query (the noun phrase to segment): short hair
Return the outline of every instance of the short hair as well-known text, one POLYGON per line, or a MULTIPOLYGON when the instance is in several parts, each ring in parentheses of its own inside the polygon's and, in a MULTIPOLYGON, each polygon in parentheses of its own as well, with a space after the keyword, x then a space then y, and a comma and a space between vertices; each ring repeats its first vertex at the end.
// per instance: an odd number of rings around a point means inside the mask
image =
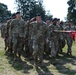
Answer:
POLYGON ((53 21, 57 21, 57 18, 54 18, 53 21))

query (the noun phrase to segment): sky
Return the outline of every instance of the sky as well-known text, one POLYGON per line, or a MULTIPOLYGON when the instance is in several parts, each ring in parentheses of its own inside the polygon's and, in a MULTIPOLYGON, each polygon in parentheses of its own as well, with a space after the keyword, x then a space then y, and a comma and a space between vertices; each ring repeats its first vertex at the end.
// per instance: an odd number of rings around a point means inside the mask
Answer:
POLYGON ((0 0, 0 3, 3 3, 7 5, 8 6, 8 10, 11 10, 12 13, 16 12, 16 9, 17 5, 15 4, 15 0, 0 0))
POLYGON ((50 12, 53 16, 55 18, 56 17, 62 19, 60 20, 65 20, 65 18, 67 15, 68 10, 68 6, 67 1, 69 0, 44 0, 44 6, 46 10, 50 10, 50 12))
MULTIPOLYGON (((53 16, 54 19, 56 17, 59 18, 64 21, 65 21, 65 17, 67 16, 67 10, 68 12, 67 8, 68 9, 67 1, 69 0, 43 0, 44 5, 43 3, 43 5, 46 11, 48 11, 48 9, 53 16)), ((11 10, 12 13, 16 12, 16 9, 17 5, 15 4, 15 0, 0 0, 0 2, 6 4, 8 6, 8 10, 11 10)))

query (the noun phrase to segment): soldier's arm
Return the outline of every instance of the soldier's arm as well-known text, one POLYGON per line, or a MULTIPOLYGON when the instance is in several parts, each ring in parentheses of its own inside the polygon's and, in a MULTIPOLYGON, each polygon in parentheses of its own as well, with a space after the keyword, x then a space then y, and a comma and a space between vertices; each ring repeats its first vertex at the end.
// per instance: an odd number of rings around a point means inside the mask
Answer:
POLYGON ((35 20, 35 17, 33 17, 33 18, 27 21, 26 24, 28 25, 35 20))
POLYGON ((10 35, 8 34, 9 32, 10 21, 10 19, 7 23, 6 27, 7 35, 10 35))
POLYGON ((11 30, 12 30, 14 26, 14 20, 13 18, 10 24, 11 28, 11 30))

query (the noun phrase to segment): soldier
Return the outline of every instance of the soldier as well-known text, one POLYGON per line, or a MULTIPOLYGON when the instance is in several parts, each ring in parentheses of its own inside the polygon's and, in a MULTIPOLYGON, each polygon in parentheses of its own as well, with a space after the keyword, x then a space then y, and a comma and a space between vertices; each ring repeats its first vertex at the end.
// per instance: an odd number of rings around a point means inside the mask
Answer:
POLYGON ((59 33, 54 31, 56 30, 60 30, 60 26, 58 25, 57 24, 57 18, 56 18, 54 19, 53 20, 53 25, 49 26, 50 32, 49 30, 50 33, 49 38, 51 51, 52 63, 53 65, 55 63, 55 59, 58 54, 59 41, 58 43, 59 39, 59 33))
POLYGON ((16 19, 14 19, 11 23, 12 39, 13 47, 14 55, 14 59, 17 60, 17 53, 20 60, 20 58, 23 47, 23 41, 24 33, 24 29, 25 23, 20 14, 20 12, 17 12, 16 15, 16 19))
POLYGON ((62 20, 59 25, 60 25, 61 30, 64 30, 64 22, 62 20))
MULTIPOLYGON (((72 33, 68 32, 70 33, 66 33, 66 39, 68 48, 67 53, 68 55, 72 55, 72 44, 73 42, 72 37, 72 33)), ((73 28, 72 24, 70 20, 68 23, 68 25, 65 29, 66 31, 70 31, 69 30, 71 31, 74 30, 74 26, 73 28)))
POLYGON ((10 18, 7 22, 7 30, 8 42, 8 51, 6 51, 12 53, 12 41, 11 34, 12 36, 11 29, 11 24, 12 20, 16 18, 15 12, 14 14, 12 14, 11 20, 10 18))
POLYGON ((31 34, 31 40, 33 40, 33 51, 34 49, 33 53, 34 57, 34 62, 36 68, 40 62, 40 64, 41 64, 43 60, 44 46, 44 41, 46 37, 47 29, 47 24, 46 26, 45 22, 42 21, 41 18, 40 14, 37 14, 36 17, 36 21, 35 21, 31 23, 30 23, 32 31, 31 34))
POLYGON ((52 19, 48 18, 46 19, 46 23, 49 27, 49 25, 52 25, 52 19))
POLYGON ((9 49, 8 48, 8 41, 7 28, 7 23, 4 23, 1 27, 1 37, 4 38, 5 46, 5 50, 9 49))
POLYGON ((30 59, 33 51, 32 46, 31 33, 31 28, 32 30, 30 23, 35 20, 35 17, 33 18, 32 19, 25 22, 25 26, 24 33, 25 36, 24 37, 25 41, 24 42, 25 51, 25 55, 26 57, 30 57, 30 59))
MULTIPOLYGON (((47 59, 49 54, 50 54, 51 50, 49 46, 49 42, 48 38, 46 39, 45 40, 44 51, 45 51, 46 57, 47 59)), ((46 19, 46 23, 48 27, 52 25, 52 19, 48 18, 46 19)))
POLYGON ((25 56, 28 57, 29 55, 29 45, 28 41, 30 40, 29 37, 30 37, 29 32, 29 22, 25 22, 26 25, 24 26, 26 26, 24 31, 25 37, 24 36, 25 41, 24 44, 25 52, 25 56))
MULTIPOLYGON (((59 53, 62 53, 62 49, 65 45, 65 34, 60 32, 59 45, 59 53)), ((62 20, 59 25, 61 30, 65 30, 64 29, 63 27, 64 23, 62 20)))
POLYGON ((4 38, 4 37, 5 25, 3 23, 1 26, 1 37, 4 38))
MULTIPOLYGON (((59 44, 58 53, 62 53, 62 48, 63 48, 65 44, 64 33, 59 32, 59 44)), ((59 25, 61 31, 62 29, 63 31, 63 22, 60 22, 60 19, 57 19, 57 25, 59 25)))

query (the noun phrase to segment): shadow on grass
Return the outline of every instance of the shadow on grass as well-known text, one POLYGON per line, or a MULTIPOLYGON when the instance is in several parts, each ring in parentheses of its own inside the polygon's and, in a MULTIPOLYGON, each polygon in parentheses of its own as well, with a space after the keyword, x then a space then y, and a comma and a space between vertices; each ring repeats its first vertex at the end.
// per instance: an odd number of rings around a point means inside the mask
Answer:
POLYGON ((15 61, 13 60, 13 56, 8 55, 7 58, 9 62, 9 64, 11 64, 14 69, 18 71, 22 71, 24 73, 29 74, 30 73, 29 70, 33 69, 33 66, 29 64, 27 64, 27 61, 19 60, 15 61))
MULTIPOLYGON (((76 57, 74 56, 65 55, 67 54, 65 53, 61 54, 64 56, 57 57, 56 61, 57 63, 53 66, 55 66, 59 73, 67 75, 75 75, 76 74, 76 70, 72 70, 71 68, 72 67, 68 65, 67 67, 66 64, 73 64, 71 65, 76 66, 76 57), (65 65, 65 66, 64 67, 64 65, 65 65)), ((49 64, 51 62, 50 60, 49 64)))
POLYGON ((73 65, 76 65, 76 56, 71 55, 73 56, 68 55, 65 53, 61 54, 64 56, 60 56, 58 59, 63 61, 63 64, 70 63, 73 65))
MULTIPOLYGON (((47 65, 50 65, 50 63, 44 63, 43 61, 43 64, 39 66, 37 67, 39 68, 35 68, 35 69, 38 74, 39 75, 54 75, 50 72, 52 71, 49 71, 49 68, 48 70, 47 65)), ((28 62, 32 65, 34 66, 34 59, 30 60, 27 59, 27 63, 28 62)))
POLYGON ((50 70, 45 66, 43 66, 41 67, 36 69, 36 70, 38 74, 39 75, 54 75, 50 72, 52 71, 48 71, 50 70))
MULTIPOLYGON (((56 67, 56 71, 57 69, 59 73, 69 75, 75 75, 76 73, 76 71, 71 69, 69 66, 68 68, 65 66, 63 65, 69 64, 73 64, 71 65, 76 66, 76 57, 74 56, 69 56, 65 54, 67 53, 63 53, 62 55, 61 53, 61 56, 56 58, 56 62, 57 62, 54 66, 56 67)), ((33 69, 34 64, 34 60, 32 59, 33 60, 28 60, 28 58, 25 60, 16 61, 16 62, 13 61, 13 57, 8 55, 7 56, 7 60, 8 58, 9 62, 12 66, 12 67, 18 71, 24 71, 22 72, 26 74, 30 74, 30 72, 29 71, 33 69), (29 63, 31 64, 28 64, 29 63)), ((40 67, 40 65, 36 70, 36 71, 38 74, 39 75, 53 75, 51 71, 51 67, 50 70, 49 70, 47 66, 53 65, 51 64, 52 62, 52 60, 49 56, 49 59, 47 61, 49 62, 45 63, 43 61, 43 65, 45 65, 40 67)), ((46 62, 46 59, 45 60, 46 62)), ((54 68, 54 70, 55 70, 55 69, 54 68)))

